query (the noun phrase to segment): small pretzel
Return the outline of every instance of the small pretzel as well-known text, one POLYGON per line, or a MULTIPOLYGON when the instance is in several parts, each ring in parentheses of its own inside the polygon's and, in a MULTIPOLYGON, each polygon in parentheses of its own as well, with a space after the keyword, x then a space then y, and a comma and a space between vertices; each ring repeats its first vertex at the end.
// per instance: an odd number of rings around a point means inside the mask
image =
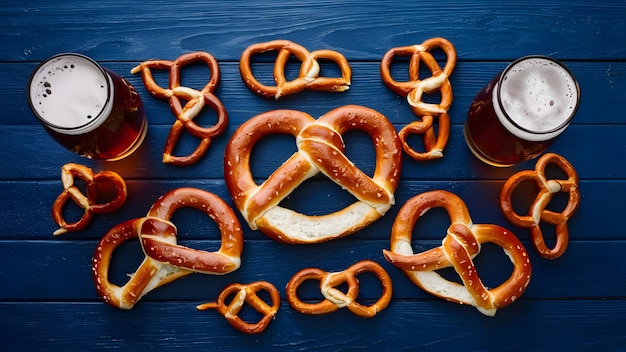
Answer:
POLYGON ((147 293, 176 279, 195 272, 220 275, 229 273, 239 268, 241 254, 243 247, 243 234, 236 216, 230 207, 218 197, 211 193, 193 188, 181 188, 169 192, 156 201, 146 217, 129 220, 111 229, 101 240, 94 254, 92 265, 93 276, 98 294, 107 304, 122 309, 130 309, 147 293), (181 207, 192 207, 203 212, 216 222, 220 230, 222 243, 218 251, 214 252, 203 251, 181 246, 176 243, 177 227, 169 220, 174 212, 181 207), (112 254, 119 245, 128 240, 138 238, 145 255, 144 260, 126 284, 121 287, 111 283, 107 277, 112 254))
POLYGON ((94 174, 91 168, 78 164, 68 163, 63 166, 61 170, 61 177, 64 190, 56 199, 52 207, 52 217, 56 224, 60 226, 52 235, 60 235, 72 231, 77 231, 85 228, 91 221, 94 214, 99 214, 112 212, 120 208, 126 200, 127 196, 127 189, 124 180, 117 173, 110 171, 104 171, 94 174), (71 223, 67 223, 63 216, 63 210, 66 204, 69 199, 73 200, 78 206, 84 209, 83 215, 78 221, 71 223), (106 203, 98 203, 98 184, 107 183, 112 185, 115 191, 115 197, 106 203), (85 196, 75 184, 75 177, 83 180, 86 184, 86 194, 85 196))
POLYGON ((330 111, 317 120, 303 112, 291 110, 280 110, 270 111, 253 117, 240 126, 227 145, 224 166, 226 183, 235 204, 253 230, 259 229, 267 235, 279 241, 290 243, 316 243, 348 235, 366 226, 384 215, 394 202, 394 192, 397 186, 401 168, 400 144, 394 127, 384 116, 373 110, 360 106, 345 106, 330 111), (303 182, 320 172, 355 196, 358 201, 343 209, 327 215, 307 216, 279 206, 280 202, 303 182), (250 156, 255 143, 264 136, 275 133, 290 134, 295 137, 298 150, 281 166, 260 185, 256 184, 250 170, 250 156), (372 178, 356 167, 345 155, 342 134, 353 129, 362 130, 369 134, 375 147, 376 167, 372 178))
POLYGON ((382 58, 380 69, 381 77, 386 86, 397 94, 406 98, 414 114, 422 120, 412 123, 403 128, 400 135, 405 152, 416 160, 428 160, 443 157, 443 149, 447 143, 449 137, 450 123, 447 112, 452 102, 452 89, 449 78, 456 64, 457 55, 454 46, 447 40, 443 38, 431 38, 418 45, 391 48, 382 58), (390 68, 392 62, 396 56, 410 56, 409 69, 409 80, 405 82, 398 82, 393 79, 390 68), (410 134, 423 134, 425 152, 418 152, 409 146, 407 139, 410 134), (436 48, 440 48, 446 53, 447 60, 443 70, 439 65, 436 60, 430 52, 436 48), (441 100, 438 104, 423 102, 423 94, 440 90, 441 100), (424 79, 419 78, 421 61, 425 64, 433 75, 424 79), (439 124, 438 138, 435 131, 434 120, 438 116, 439 124))
POLYGON ((442 113, 438 118, 439 131, 437 136, 434 126, 435 120, 434 116, 423 116, 420 121, 415 121, 410 123, 400 130, 399 135, 404 151, 411 157, 416 160, 423 161, 435 159, 443 157, 443 150, 448 142, 450 129, 450 119, 448 113, 442 113), (408 138, 414 134, 422 135, 425 152, 419 152, 409 146, 408 138))
POLYGON ((215 58, 206 52, 192 52, 178 57, 175 61, 159 60, 145 61, 131 70, 132 74, 141 72, 145 87, 153 96, 159 99, 168 99, 172 111, 176 117, 166 141, 163 154, 163 162, 178 165, 188 165, 197 162, 207 151, 213 138, 222 134, 226 129, 228 122, 227 111, 221 102, 213 93, 219 83, 220 77, 219 65, 215 58), (201 62, 207 65, 211 72, 210 80, 200 91, 190 88, 181 86, 181 69, 185 66, 196 62, 201 62), (172 154, 184 129, 201 140, 197 148, 189 156, 176 156, 172 154), (199 115, 201 111, 207 105, 217 113, 217 122, 212 127, 201 127, 194 122, 194 118, 199 115), (169 88, 162 88, 157 84, 152 75, 151 69, 169 69, 169 88), (183 107, 181 100, 186 101, 183 107))
POLYGON ((220 293, 216 302, 205 303, 197 306, 198 310, 216 309, 218 313, 225 317, 229 324, 238 330, 245 333, 254 334, 263 332, 274 318, 280 306, 280 295, 276 287, 270 283, 265 281, 259 281, 249 284, 243 284, 235 283, 228 286, 220 293), (263 316, 257 323, 249 323, 240 318, 238 315, 246 302, 263 316), (256 293, 263 290, 269 292, 272 304, 270 305, 258 296, 256 293), (226 303, 227 299, 234 294, 230 303, 226 303))
POLYGON ((530 261, 525 249, 519 240, 509 231, 497 225, 473 223, 466 206, 460 198, 450 192, 439 190, 423 193, 412 198, 401 208, 393 225, 391 236, 391 251, 383 250, 384 257, 392 264, 405 272, 409 279, 427 292, 450 301, 474 306, 482 313, 489 316, 495 315, 496 311, 512 303, 523 294, 530 281, 531 271, 530 261), (441 246, 418 254, 413 253, 411 242, 413 229, 418 219, 429 210, 436 207, 442 207, 447 211, 451 222, 441 246), (500 246, 511 260, 514 266, 511 276, 496 288, 488 289, 483 285, 472 259, 479 254, 482 243, 490 242, 500 246), (452 266, 460 277, 463 284, 447 280, 435 271, 452 266))
POLYGON ((578 176, 572 165, 562 156, 552 153, 547 153, 538 160, 534 170, 521 171, 511 176, 504 185, 500 198, 500 207, 506 218, 518 227, 529 228, 533 244, 541 256, 547 259, 554 259, 560 257, 565 251, 568 244, 569 234, 567 222, 577 210, 580 203, 580 194, 578 186, 578 176), (518 215, 513 208, 511 197, 516 188, 525 181, 533 181, 539 191, 526 216, 518 215), (554 195, 560 192, 568 193, 569 197, 566 207, 560 212, 556 212, 546 209, 554 195), (556 244, 551 250, 547 246, 540 225, 542 221, 556 226, 556 244), (545 170, 549 164, 554 164, 567 174, 567 179, 546 179, 545 170))
POLYGON ((349 89, 351 82, 351 69, 346 59, 341 53, 330 50, 318 50, 311 52, 298 44, 285 40, 276 40, 262 43, 254 44, 245 49, 240 59, 240 73, 244 83, 251 91, 263 97, 273 97, 277 99, 285 95, 298 93, 306 88, 314 90, 337 92, 342 92, 349 89), (251 57, 256 54, 262 53, 274 50, 278 52, 274 65, 274 79, 277 86, 267 86, 262 84, 254 77, 251 67, 251 57), (320 69, 319 59, 331 60, 340 67, 342 78, 319 77, 320 69), (292 54, 302 62, 298 77, 291 81, 287 81, 285 71, 287 62, 292 54))
POLYGON ((288 283, 286 289, 287 300, 294 309, 304 314, 310 314, 314 315, 327 314, 346 307, 353 313, 364 318, 371 318, 388 306, 392 296, 392 281, 387 272, 378 264, 369 260, 364 260, 353 265, 344 271, 331 273, 315 268, 304 269, 293 276, 288 283), (359 283, 356 276, 366 272, 373 273, 381 282, 383 291, 380 298, 374 303, 368 306, 358 303, 359 283), (320 282, 320 290, 325 299, 317 303, 305 303, 300 300, 297 294, 297 290, 303 282, 309 280, 316 280, 320 282), (345 293, 336 287, 345 283, 348 289, 345 293))

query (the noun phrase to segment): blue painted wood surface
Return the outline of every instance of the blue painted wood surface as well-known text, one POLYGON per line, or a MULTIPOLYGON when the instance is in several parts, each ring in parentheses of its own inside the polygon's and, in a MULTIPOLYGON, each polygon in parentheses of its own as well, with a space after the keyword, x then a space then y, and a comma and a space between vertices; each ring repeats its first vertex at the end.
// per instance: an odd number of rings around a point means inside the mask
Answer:
MULTIPOLYGON (((112 1, 36 1, 0 5, 0 195, 0 283, 0 340, 3 351, 126 350, 318 350, 485 350, 606 351, 626 349, 626 266, 622 259, 626 250, 626 235, 621 228, 626 190, 626 142, 626 8, 624 1, 525 1, 430 1, 264 1, 255 4, 247 1, 126 2, 112 1), (389 91, 379 79, 379 60, 389 48, 420 43, 436 35, 448 38, 457 48, 459 61, 451 79, 454 95, 451 136, 443 159, 422 164, 405 157, 395 206, 380 220, 352 236, 319 245, 299 246, 279 244, 244 226, 245 245, 241 270, 225 276, 191 275, 151 292, 131 311, 114 310, 99 300, 91 279, 90 262, 97 240, 117 223, 143 215, 160 195, 177 187, 190 186, 212 191, 232 204, 223 179, 223 150, 236 127, 257 113, 280 108, 299 109, 316 117, 345 104, 363 104, 386 115, 398 130, 414 118, 404 99, 389 91), (579 172, 582 202, 570 225, 571 243, 564 257, 550 261, 539 258, 530 245, 528 230, 514 228, 498 210, 498 195, 505 180, 515 172, 535 166, 533 161, 507 169, 495 169, 474 160, 463 141, 462 126, 473 95, 512 60, 528 54, 545 54, 561 60, 572 70, 581 85, 582 101, 573 123, 550 150, 566 157, 579 172), (530 252, 534 272, 530 285, 520 300, 489 318, 470 307, 453 304, 434 297, 416 287, 382 257, 382 249, 389 248, 389 231, 400 206, 415 194, 435 189, 447 189, 464 198, 475 223, 495 223, 513 230, 530 252), (146 141, 133 156, 118 162, 96 162, 75 156, 54 143, 30 112, 24 95, 28 77, 39 62, 58 52, 83 52, 125 77, 137 88, 145 104, 150 126, 146 141), (147 59, 173 59, 185 52, 207 50, 219 60, 223 78, 216 93, 229 111, 230 126, 196 166, 178 167, 161 164, 161 150, 173 118, 166 102, 150 97, 138 75, 130 75, 130 68, 147 59), (307 91, 275 101, 257 97, 244 86, 238 73, 238 58, 247 45, 274 39, 290 39, 311 50, 331 49, 343 52, 353 68, 353 85, 348 92, 337 94, 307 91), (344 310, 324 316, 306 316, 292 310, 284 299, 284 284, 301 268, 313 266, 329 271, 341 270, 362 259, 376 260, 391 274, 395 294, 389 307, 372 319, 360 319, 344 310), (129 201, 118 212, 97 216, 87 230, 53 238, 54 225, 49 207, 61 190, 60 167, 67 162, 80 162, 96 170, 115 170, 128 181, 129 201), (273 282, 281 291, 283 300, 278 315, 263 334, 248 336, 233 329, 215 311, 195 311, 196 304, 212 301, 228 283, 262 280, 273 282)), ((313 215, 342 208, 351 198, 324 178, 314 178, 297 190, 285 204, 313 215)), ((195 212, 185 210, 176 215, 181 244, 211 251, 219 245, 215 225, 195 212)), ((292 139, 282 136, 263 140, 254 154, 253 170, 257 178, 266 177, 296 149, 292 139)), ((499 250, 486 246, 477 261, 484 282, 493 287, 509 274, 510 265, 499 250)), ((416 251, 439 245, 447 223, 443 213, 432 211, 423 220, 413 242, 416 251)), ((363 170, 372 173, 372 151, 365 136, 355 133, 346 136, 347 154, 363 170)), ((129 243, 120 248, 111 277, 121 282, 143 256, 137 243, 129 243)), ((203 86, 207 73, 194 66, 184 73, 187 86, 203 86)), ((375 300, 380 289, 372 278, 362 277, 362 300, 375 300)), ((317 300, 316 290, 307 287, 302 295, 317 300)), ((193 148, 195 140, 186 137, 181 149, 193 148)), ((271 63, 263 63, 258 69, 269 71, 271 63)))

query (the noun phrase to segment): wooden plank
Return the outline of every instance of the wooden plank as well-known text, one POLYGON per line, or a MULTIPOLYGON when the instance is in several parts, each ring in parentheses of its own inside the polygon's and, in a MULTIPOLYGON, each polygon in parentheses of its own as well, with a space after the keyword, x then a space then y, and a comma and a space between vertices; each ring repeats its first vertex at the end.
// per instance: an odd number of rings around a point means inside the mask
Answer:
MULTIPOLYGON (((216 297, 223 288, 234 282, 246 283, 263 280, 273 283, 285 298, 285 285, 296 272, 307 267, 317 267, 328 272, 341 271, 361 260, 369 259, 380 263, 391 276, 394 289, 393 300, 437 299, 412 284, 400 270, 387 263, 381 251, 390 247, 387 240, 362 240, 356 237, 313 246, 290 246, 267 240, 246 240, 240 268, 235 272, 221 276, 193 274, 150 292, 142 301, 194 301, 216 297)), ((0 260, 1 268, 0 279, 11 284, 0 289, 0 301, 56 301, 60 300, 79 301, 99 301, 91 275, 91 260, 97 241, 59 240, 50 241, 0 241, 4 253, 0 260), (28 275, 24 276, 24 258, 28 258, 28 275)), ((626 272, 621 255, 626 249, 625 241, 572 241, 565 255, 556 260, 546 260, 539 257, 527 241, 523 241, 530 255, 533 272, 530 284, 520 301, 542 299, 597 299, 622 298, 626 285, 626 272), (587 259, 598 257, 598 253, 602 253, 602 265, 587 259)), ((506 280, 511 272, 511 263, 501 250, 494 245, 485 244, 476 260, 477 269, 484 284, 489 287, 496 287, 506 280)), ((110 269, 110 281, 121 286, 128 280, 127 275, 135 271, 143 257, 138 241, 129 241, 116 249, 110 269)), ((360 287, 359 300, 374 300, 380 297, 380 283, 370 274, 359 275, 360 287)), ((214 240, 189 240, 183 232, 180 237, 180 244, 201 250, 214 251, 220 244, 214 240)), ((314 281, 302 286, 299 295, 304 299, 322 300, 314 281)), ((415 253, 441 245, 441 240, 425 240, 417 238, 413 244, 415 253)), ((443 277, 456 281, 459 277, 451 270, 441 270, 443 277)))
MULTIPOLYGON (((229 112, 229 125, 236 127, 258 113, 278 109, 294 109, 303 111, 317 117, 336 107, 351 104, 364 105, 379 111, 394 123, 402 125, 416 120, 406 101, 391 91, 382 83, 379 72, 380 57, 368 62, 357 61, 350 63, 353 71, 353 83, 349 91, 342 93, 304 91, 278 100, 262 98, 255 95, 242 83, 237 62, 220 62, 221 78, 216 94, 229 112)), ((581 102, 573 124, 589 124, 626 123, 626 107, 622 103, 626 98, 626 63, 617 61, 587 62, 565 61, 579 82, 581 89, 581 102)), ((509 61, 488 62, 460 61, 451 77, 454 99, 449 112, 453 124, 463 124, 474 96, 494 77, 505 68, 509 61)), ((0 63, 0 88, 4 93, 2 98, 5 114, 0 124, 21 125, 37 125, 38 121, 27 106, 25 88, 29 78, 38 63, 0 63), (20 88, 16 89, 16 82, 20 82, 20 88)), ((130 70, 140 62, 101 62, 104 66, 122 75, 137 89, 145 106, 150 125, 171 125, 174 118, 167 102, 152 97, 145 88, 139 74, 131 75, 130 70)), ((207 83, 209 74, 206 67, 192 65, 183 71, 183 85, 199 89, 207 83)), ((399 81, 406 80, 407 66, 399 62, 394 78, 399 81)), ((154 74, 161 86, 168 86, 166 71, 156 70, 154 74)), ((325 76, 332 77, 338 75, 335 65, 323 66, 325 76)), ((271 64, 264 64, 259 70, 263 74, 271 74, 271 64)), ((201 119, 206 125, 212 121, 210 113, 206 112, 201 119)), ((298 70, 300 64, 295 62, 287 67, 291 70, 298 70)), ((175 59, 179 54, 168 56, 159 56, 158 59, 175 59)), ((437 96, 425 94, 426 99, 435 100, 437 96)), ((207 46, 197 50, 211 50, 207 46)), ((154 57, 146 55, 145 60, 154 57)), ((268 86, 274 83, 264 81, 268 86)), ((425 73, 422 78, 429 76, 425 73)))
MULTIPOLYGON (((402 181, 396 197, 396 204, 380 219, 354 235, 360 239, 385 240, 389 238, 391 227, 400 208, 410 198, 421 193, 437 189, 444 189, 455 193, 464 200, 475 223, 492 223, 508 228, 524 240, 529 239, 528 230, 515 228, 504 217, 498 207, 502 181, 402 181)), ((51 240, 53 231, 57 228, 50 215, 52 204, 62 189, 60 181, 1 182, 0 187, 3 191, 3 201, 0 205, 0 218, 11 219, 3 224, 2 239, 51 240)), ((607 207, 602 204, 619 204, 621 197, 626 191, 626 184, 622 181, 609 182, 601 181, 583 181, 581 185, 582 197, 580 207, 569 222, 571 240, 614 240, 623 239, 623 235, 619 230, 622 210, 619 206, 607 207)), ((144 216, 156 199, 170 190, 180 187, 194 187, 214 193, 233 206, 223 181, 211 180, 165 180, 161 181, 131 180, 127 185, 129 190, 126 204, 119 210, 113 213, 96 215, 88 228, 80 232, 65 234, 64 238, 97 240, 118 223, 134 218, 144 216)), ((309 215, 326 214, 341 209, 355 200, 345 192, 338 192, 338 187, 329 181, 320 180, 304 184, 293 196, 282 203, 286 206, 309 215)), ((434 240, 442 237, 450 221, 442 210, 433 210, 422 218, 418 238, 434 240)), ((191 239, 206 239, 203 228, 213 223, 195 211, 182 208, 177 218, 181 226, 188 224, 188 232, 191 239)), ((64 211, 68 221, 76 221, 82 214, 82 210, 70 202, 64 211)), ((247 239, 268 239, 261 232, 251 230, 239 215, 247 239)), ((558 196, 549 207, 557 212, 564 207, 564 199, 558 196)), ((535 195, 525 199, 516 195, 515 199, 520 208, 535 195)), ((552 238, 549 227, 544 230, 548 239, 552 238)))
MULTIPOLYGON (((38 126, 0 126, 0 156, 4 161, 5 167, 0 169, 0 179, 13 180, 22 178, 33 179, 59 179, 61 166, 68 162, 76 162, 92 167, 97 171, 106 169, 119 172, 126 179, 190 179, 223 179, 223 155, 226 144, 234 131, 232 127, 223 135, 214 140, 207 154, 196 164, 184 168, 161 163, 163 146, 170 126, 149 126, 149 132, 144 142, 137 152, 122 160, 114 162, 95 162, 75 155, 61 147, 38 126)), ((611 180, 623 178, 626 174, 626 164, 615 162, 615 155, 626 154, 626 144, 617 143, 626 132, 626 125, 618 124, 610 127, 603 125, 571 125, 549 150, 563 156, 571 162, 582 179, 611 180), (580 146, 583 139, 588 147, 580 146)), ((471 154, 463 137, 462 126, 453 125, 450 133, 451 137, 444 153, 444 158, 428 162, 417 162, 406 156, 403 157, 402 179, 458 180, 477 179, 505 180, 517 171, 534 168, 536 159, 510 168, 496 168, 485 165, 471 154)), ((251 161, 254 176, 262 180, 272 172, 296 150, 294 139, 288 136, 274 135, 260 141, 255 147, 251 161)), ((367 172, 372 172, 374 168, 373 150, 363 146, 371 145, 370 139, 363 133, 351 133, 346 136, 347 154, 355 164, 367 172)), ((177 152, 184 155, 196 147, 199 140, 186 134, 181 140, 177 152)))
POLYGON ((70 9, 65 4, 42 1, 3 4, 1 10, 0 41, 5 44, 0 60, 39 61, 61 50, 82 52, 101 60, 134 60, 138 57, 173 57, 183 52, 212 48, 221 60, 237 60, 243 47, 250 44, 280 38, 297 40, 311 50, 331 47, 339 49, 350 59, 377 59, 390 47, 417 44, 430 37, 443 36, 455 42, 461 59, 482 60, 512 60, 522 53, 541 52, 565 59, 626 59, 626 39, 623 35, 623 19, 626 14, 624 3, 596 4, 582 0, 569 2, 564 7, 561 1, 538 1, 531 5, 500 0, 477 3, 469 1, 439 2, 436 7, 410 1, 379 1, 363 3, 359 1, 325 2, 300 1, 296 5, 273 0, 252 5, 248 2, 186 2, 173 7, 169 2, 127 3, 120 12, 118 2, 110 0, 87 3, 70 9), (580 43, 585 43, 585 49, 581 51, 580 43))
POLYGON ((276 317, 264 333, 256 335, 243 335, 231 327, 214 311, 196 312, 192 302, 163 302, 147 303, 129 312, 115 310, 98 303, 0 303, 0 321, 5 322, 3 340, 8 351, 62 351, 83 348, 91 350, 146 350, 191 351, 222 350, 255 351, 270 349, 277 351, 306 350, 328 351, 374 349, 378 351, 429 350, 523 350, 543 351, 566 350, 621 350, 626 348, 626 339, 623 334, 623 327, 626 322, 626 300, 574 301, 523 301, 499 311, 495 318, 483 317, 477 311, 448 303, 417 300, 410 302, 393 302, 388 308, 372 319, 361 319, 341 310, 327 316, 307 316, 293 311, 284 301, 276 317))

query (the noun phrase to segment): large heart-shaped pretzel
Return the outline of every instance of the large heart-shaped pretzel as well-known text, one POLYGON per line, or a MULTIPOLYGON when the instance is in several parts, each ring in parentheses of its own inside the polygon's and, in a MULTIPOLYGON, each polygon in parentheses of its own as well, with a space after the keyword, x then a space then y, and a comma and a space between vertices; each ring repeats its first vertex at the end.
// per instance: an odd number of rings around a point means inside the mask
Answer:
POLYGON ((410 280, 426 291, 436 296, 455 302, 474 306, 483 314, 493 316, 497 310, 512 303, 521 296, 530 282, 531 270, 530 260, 525 249, 519 240, 509 231, 497 225, 485 224, 474 224, 464 203, 458 196, 446 191, 439 190, 423 193, 412 198, 401 208, 392 228, 391 239, 391 251, 383 250, 384 256, 393 265, 403 270, 410 280), (418 254, 413 254, 412 243, 412 232, 417 220, 429 210, 438 207, 444 208, 449 215, 451 223, 441 246, 418 254), (509 278, 496 288, 487 289, 482 282, 472 259, 480 253, 481 244, 490 242, 502 248, 514 264, 513 271, 509 278), (445 279, 435 271, 452 266, 460 277, 463 284, 445 279))
POLYGON ((449 78, 456 64, 456 51, 453 45, 447 40, 443 38, 431 38, 418 45, 391 48, 382 58, 380 68, 381 77, 386 86, 398 94, 406 98, 414 114, 422 120, 409 124, 401 130, 400 135, 405 152, 416 160, 427 160, 442 157, 444 148, 449 138, 450 123, 448 114, 448 110, 452 102, 452 89, 449 78), (410 56, 409 67, 409 80, 404 82, 398 82, 391 75, 391 65, 396 56, 410 56), (424 142, 425 152, 418 152, 408 144, 407 139, 411 134, 421 134, 424 142), (439 66, 431 51, 437 48, 443 50, 447 57, 446 63, 443 69, 439 66), (441 101, 437 103, 427 103, 423 101, 423 94, 439 91, 441 95, 441 101), (420 63, 424 63, 432 75, 420 80, 420 63), (439 132, 435 132, 434 118, 438 118, 439 132))
POLYGON ((64 189, 59 195, 52 206, 52 218, 59 227, 53 234, 60 235, 72 231, 77 231, 86 227, 90 222, 94 214, 99 214, 112 212, 120 208, 124 203, 127 197, 127 190, 126 185, 122 177, 117 173, 110 171, 103 171, 94 174, 91 169, 83 165, 73 163, 69 163, 62 166, 61 173, 61 178, 64 189), (72 223, 68 223, 63 216, 63 211, 69 199, 73 200, 78 206, 84 209, 83 215, 80 219, 72 223), (115 190, 115 194, 113 198, 107 202, 99 203, 99 196, 98 185, 102 183, 108 183, 115 190), (86 195, 82 193, 75 183, 75 177, 85 182, 86 186, 86 195))
POLYGON ((342 92, 349 89, 351 82, 351 69, 346 59, 341 53, 330 50, 318 50, 310 52, 299 44, 286 40, 276 40, 267 42, 254 44, 245 49, 240 59, 240 74, 245 85, 254 93, 263 97, 273 97, 277 99, 284 95, 295 94, 307 88, 317 90, 335 92, 342 92), (268 86, 259 82, 253 74, 251 66, 251 57, 256 54, 270 51, 278 51, 274 66, 274 80, 277 86, 268 86), (329 60, 337 64, 341 71, 341 77, 320 77, 320 68, 319 59, 329 60), (285 71, 286 64, 292 54, 302 62, 298 77, 291 81, 287 81, 285 71))
POLYGON ((101 240, 94 254, 92 265, 93 276, 98 294, 106 303, 121 309, 130 309, 147 293, 176 279, 195 272, 220 275, 229 273, 239 268, 241 254, 243 247, 243 235, 241 227, 233 210, 222 200, 214 194, 194 188, 181 188, 169 192, 155 202, 146 217, 129 220, 111 229, 101 240), (192 207, 203 212, 216 222, 221 234, 221 246, 217 252, 209 252, 178 245, 176 241, 177 227, 169 220, 175 211, 182 207, 192 207), (129 281, 121 287, 110 282, 108 278, 109 265, 114 250, 125 241, 136 238, 140 241, 145 257, 139 267, 130 277, 129 281))
POLYGON ((537 162, 534 170, 525 170, 512 175, 503 186, 500 199, 500 206, 506 218, 516 226, 530 229, 532 243, 541 256, 547 259, 554 259, 560 257, 565 251, 568 245, 569 233, 567 222, 576 211, 580 203, 580 193, 578 185, 578 176, 573 166, 562 156, 552 153, 546 153, 537 162), (516 188, 521 184, 528 181, 536 185, 538 192, 526 216, 517 214, 512 204, 512 196, 516 188), (553 248, 549 249, 546 244, 540 224, 542 221, 556 226, 556 242, 553 248), (546 208, 554 196, 560 192, 567 193, 569 198, 566 207, 559 213, 546 208), (546 168, 552 163, 566 173, 567 179, 546 179, 546 168))
POLYGON ((248 284, 233 283, 222 290, 218 297, 217 301, 203 304, 197 306, 198 310, 216 309, 221 315, 225 317, 229 324, 238 330, 245 333, 254 334, 263 332, 274 318, 280 306, 280 295, 277 288, 267 281, 259 281, 248 284), (255 323, 250 323, 243 320, 238 314, 243 308, 245 302, 263 316, 255 323), (265 302, 256 292, 265 291, 269 293, 271 301, 271 305, 265 302), (228 304, 228 299, 234 295, 228 304))
POLYGON ((364 227, 384 215, 394 202, 394 192, 397 187, 401 169, 401 147, 394 127, 383 115, 371 109, 360 106, 345 106, 333 110, 316 120, 306 113, 292 110, 276 110, 257 115, 241 125, 232 137, 226 148, 224 169, 226 183, 235 204, 252 229, 259 229, 267 235, 279 241, 290 243, 313 243, 325 241, 350 234, 364 227), (357 201, 346 208, 330 214, 318 216, 308 216, 280 206, 280 202, 302 183, 320 172, 356 197, 357 201), (255 184, 250 168, 250 156, 255 143, 264 136, 277 133, 294 135, 298 150, 260 185, 255 184), (375 148, 376 164, 373 177, 368 176, 351 162, 344 153, 342 133, 355 129, 369 133, 375 148))
POLYGON ((171 128, 166 141, 163 154, 163 162, 178 165, 186 165, 194 163, 205 154, 213 138, 223 133, 228 123, 227 111, 219 99, 213 94, 220 80, 220 73, 219 64, 213 56, 205 52, 194 52, 182 55, 173 61, 165 60, 152 60, 143 62, 131 70, 131 73, 141 72, 145 87, 156 98, 169 100, 171 110, 177 118, 171 128), (181 86, 181 70, 184 66, 199 62, 206 64, 212 73, 209 81, 200 91, 187 87, 181 86), (184 129, 201 140, 197 148, 189 156, 176 156, 172 154, 184 129), (217 114, 217 121, 214 126, 202 127, 194 122, 194 118, 199 115, 204 106, 210 106, 217 114), (169 88, 164 88, 158 85, 154 79, 151 70, 154 69, 169 69, 169 88), (181 100, 186 101, 183 107, 181 100))

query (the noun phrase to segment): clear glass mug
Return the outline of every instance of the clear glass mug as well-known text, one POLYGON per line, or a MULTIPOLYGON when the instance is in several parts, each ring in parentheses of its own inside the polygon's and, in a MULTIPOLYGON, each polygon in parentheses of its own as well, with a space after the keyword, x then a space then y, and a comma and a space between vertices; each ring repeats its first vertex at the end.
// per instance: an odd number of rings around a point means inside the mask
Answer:
POLYGON ((28 100, 31 109, 49 134, 60 144, 69 150, 88 158, 103 160, 118 160, 129 155, 140 146, 147 132, 147 123, 144 107, 139 95, 132 85, 119 75, 103 67, 89 57, 74 53, 62 53, 45 60, 33 72, 28 85, 28 100))
POLYGON ((578 83, 569 69, 559 62, 551 58, 543 56, 525 56, 511 63, 485 87, 478 93, 470 107, 464 129, 465 139, 469 148, 476 157, 487 164, 500 167, 506 167, 535 158, 547 149, 562 133, 568 126, 578 108, 580 97, 580 91, 578 83))

